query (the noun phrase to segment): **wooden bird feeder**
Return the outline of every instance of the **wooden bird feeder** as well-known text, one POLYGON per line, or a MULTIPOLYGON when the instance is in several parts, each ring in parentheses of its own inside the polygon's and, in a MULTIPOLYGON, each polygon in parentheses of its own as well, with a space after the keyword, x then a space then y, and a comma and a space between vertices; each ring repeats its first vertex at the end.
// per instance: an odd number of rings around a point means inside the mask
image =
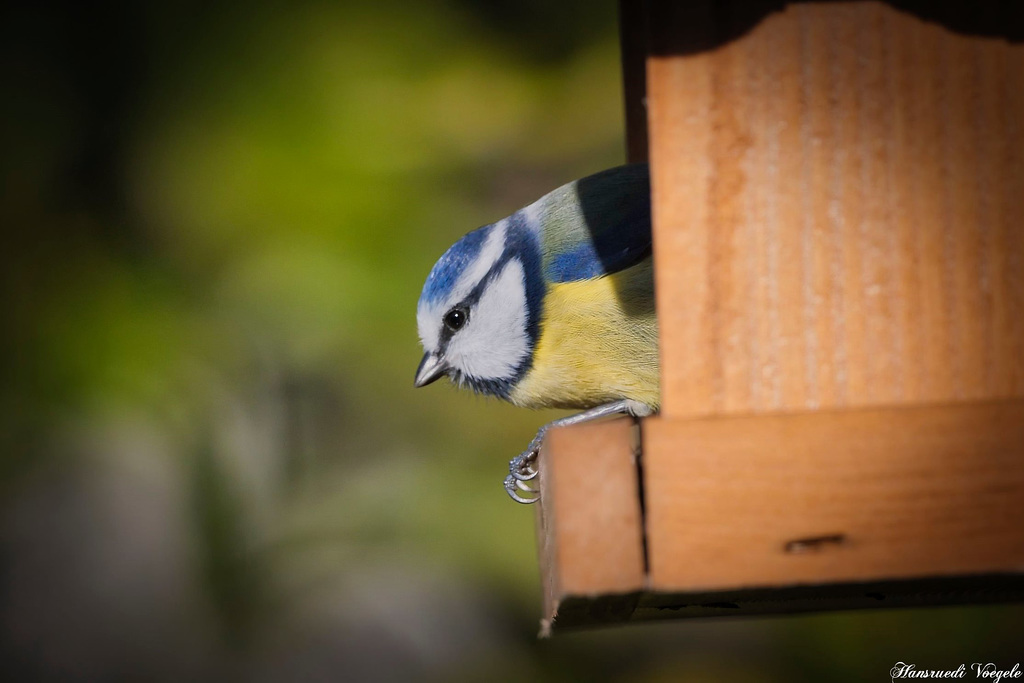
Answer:
POLYGON ((657 298, 661 338, 662 412, 636 428, 626 419, 551 431, 541 457, 538 523, 546 630, 644 619, 1024 600, 1024 55, 1022 11, 1013 3, 981 2, 623 2, 621 8, 629 156, 651 161, 657 298))

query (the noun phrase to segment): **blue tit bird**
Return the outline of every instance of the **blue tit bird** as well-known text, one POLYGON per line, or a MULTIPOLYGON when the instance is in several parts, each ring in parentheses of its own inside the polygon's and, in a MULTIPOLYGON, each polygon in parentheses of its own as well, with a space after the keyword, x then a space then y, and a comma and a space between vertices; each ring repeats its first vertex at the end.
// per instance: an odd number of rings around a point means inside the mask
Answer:
POLYGON ((565 408, 585 411, 544 425, 525 451, 511 461, 505 489, 513 499, 525 503, 536 502, 538 492, 525 483, 537 475, 536 461, 544 434, 550 427, 581 423, 611 414, 650 415, 659 409, 659 362, 653 278, 649 174, 646 164, 621 166, 566 184, 506 218, 468 233, 443 254, 427 276, 417 307, 418 331, 425 353, 414 378, 418 388, 447 375, 455 384, 529 408, 565 408))

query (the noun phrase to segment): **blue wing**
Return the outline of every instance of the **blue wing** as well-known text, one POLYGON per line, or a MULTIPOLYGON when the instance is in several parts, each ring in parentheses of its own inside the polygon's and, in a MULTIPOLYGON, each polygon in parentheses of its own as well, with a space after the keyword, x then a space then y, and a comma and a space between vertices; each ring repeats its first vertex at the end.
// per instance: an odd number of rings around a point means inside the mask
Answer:
POLYGON ((578 180, 555 191, 538 202, 544 276, 550 282, 567 282, 595 278, 627 269, 651 255, 651 227, 650 186, 647 164, 638 164, 615 168, 578 180))

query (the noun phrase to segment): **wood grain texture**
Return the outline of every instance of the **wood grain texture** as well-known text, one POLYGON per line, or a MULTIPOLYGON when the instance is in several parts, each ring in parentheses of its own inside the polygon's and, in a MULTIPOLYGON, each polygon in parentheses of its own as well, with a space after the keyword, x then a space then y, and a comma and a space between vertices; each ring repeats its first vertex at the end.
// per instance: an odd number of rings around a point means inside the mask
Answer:
POLYGON ((643 437, 649 588, 654 591, 719 591, 757 587, 943 576, 1024 572, 1024 400, 991 403, 689 420, 652 418, 643 421, 643 437))
MULTIPOLYGON (((1024 46, 997 38, 964 36, 876 2, 795 4, 767 17, 741 38, 703 53, 649 57, 647 71, 658 306, 661 332, 663 415, 669 418, 966 401, 1024 396, 1024 46)), ((658 21, 656 4, 650 31, 672 32, 671 22, 658 21)))
POLYGON ((630 593, 642 589, 645 579, 642 518, 640 505, 634 427, 632 419, 618 419, 605 422, 553 429, 546 437, 540 462, 540 489, 543 502, 537 506, 538 540, 544 598, 544 613, 549 621, 557 614, 560 603, 567 597, 630 593))

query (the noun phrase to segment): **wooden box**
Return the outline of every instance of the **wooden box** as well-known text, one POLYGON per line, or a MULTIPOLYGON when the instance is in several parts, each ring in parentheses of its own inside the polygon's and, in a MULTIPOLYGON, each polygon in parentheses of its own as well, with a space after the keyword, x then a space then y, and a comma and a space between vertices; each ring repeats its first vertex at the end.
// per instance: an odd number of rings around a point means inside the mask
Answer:
POLYGON ((1021 11, 1004 3, 888 3, 650 2, 621 5, 630 157, 651 162, 656 278, 662 365, 662 412, 636 429, 629 419, 551 431, 541 457, 539 529, 547 627, 649 618, 1017 599, 1024 597, 1024 52, 1021 11))

